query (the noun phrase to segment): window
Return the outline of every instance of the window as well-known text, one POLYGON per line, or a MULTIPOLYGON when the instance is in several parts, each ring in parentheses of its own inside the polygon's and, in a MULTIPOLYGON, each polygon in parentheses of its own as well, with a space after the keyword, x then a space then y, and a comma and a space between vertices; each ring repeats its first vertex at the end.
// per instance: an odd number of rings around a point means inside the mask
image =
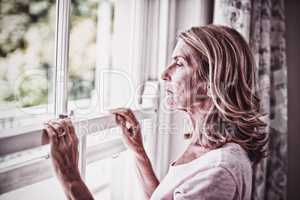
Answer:
MULTIPOLYGON (((85 116, 98 110, 94 108, 97 104, 97 96, 95 84, 96 75, 97 45, 98 37, 102 36, 97 34, 99 17, 98 10, 103 1, 95 1, 89 0, 87 1, 78 1, 75 3, 71 4, 70 27, 70 43, 68 63, 69 63, 69 72, 68 81, 69 89, 68 94, 69 100, 68 105, 69 109, 75 111, 76 115, 81 115, 85 116)), ((107 24, 104 25, 106 28, 107 24)))
MULTIPOLYGON (((49 199, 60 197, 62 191, 53 175, 52 168, 49 157, 49 146, 43 143, 41 122, 54 117, 60 114, 73 112, 74 123, 80 142, 80 170, 94 194, 109 199, 118 199, 115 196, 111 197, 112 192, 118 185, 114 184, 115 175, 104 177, 103 174, 109 174, 112 169, 117 169, 127 156, 126 150, 119 136, 119 132, 112 116, 105 114, 108 108, 119 106, 134 107, 136 115, 144 127, 145 138, 153 128, 151 124, 156 118, 156 110, 151 101, 142 101, 142 91, 148 91, 146 82, 149 77, 147 68, 155 61, 147 62, 146 53, 156 52, 155 48, 148 49, 144 46, 158 36, 158 32, 150 36, 144 34, 149 17, 158 6, 157 2, 134 0, 44 0, 40 1, 1 1, 1 27, 5 27, 0 33, 0 79, 1 83, 0 106, 0 121, 1 125, 0 144, 0 199, 36 198, 34 192, 40 190, 38 198, 49 199), (58 196, 43 196, 50 186, 58 196), (95 181, 97 169, 102 170, 101 181, 95 181), (150 106, 145 107, 140 103, 145 103, 150 106)), ((159 89, 154 79, 151 83, 152 93, 159 89)))
POLYGON ((0 15, 1 30, 0 35, 0 126, 0 130, 29 125, 34 121, 39 120, 44 120, 53 117, 53 105, 52 96, 53 92, 52 82, 52 78, 54 67, 54 58, 55 22, 55 2, 50 0, 37 1, 39 2, 26 3, 19 1, 2 1, 0 15))

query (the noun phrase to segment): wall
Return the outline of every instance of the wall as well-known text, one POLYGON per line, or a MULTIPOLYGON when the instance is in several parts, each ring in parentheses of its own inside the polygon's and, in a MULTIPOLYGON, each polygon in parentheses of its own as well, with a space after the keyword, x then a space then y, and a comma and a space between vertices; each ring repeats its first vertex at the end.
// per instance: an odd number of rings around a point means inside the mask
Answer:
POLYGON ((300 1, 294 0, 287 0, 285 5, 286 13, 286 26, 287 30, 286 34, 287 38, 287 53, 288 75, 288 200, 300 199, 300 194, 299 190, 300 182, 300 172, 299 174, 300 164, 299 150, 300 144, 300 123, 299 119, 300 107, 300 93, 299 89, 300 81, 299 74, 300 76, 300 65, 299 67, 300 59, 300 25, 299 21, 300 17, 300 1))

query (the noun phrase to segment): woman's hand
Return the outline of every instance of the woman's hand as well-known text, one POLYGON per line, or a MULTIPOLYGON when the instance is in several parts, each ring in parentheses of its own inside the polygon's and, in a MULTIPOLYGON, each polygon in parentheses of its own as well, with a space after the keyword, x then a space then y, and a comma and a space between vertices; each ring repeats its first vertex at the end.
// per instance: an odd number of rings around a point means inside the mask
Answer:
POLYGON ((139 155, 142 153, 146 153, 145 152, 143 144, 141 132, 141 128, 139 123, 131 110, 126 108, 117 108, 119 109, 115 109, 111 110, 111 113, 115 114, 116 118, 116 123, 119 125, 122 130, 122 136, 123 140, 128 147, 129 149, 133 150, 133 152, 139 155))
POLYGON ((74 128, 70 119, 66 118, 64 119, 52 120, 46 123, 45 124, 45 130, 47 133, 50 140, 50 152, 54 168, 57 175, 60 180, 64 183, 71 182, 75 180, 80 179, 78 164, 78 139, 75 133, 74 128))
POLYGON ((92 195, 82 180, 79 172, 78 163, 78 157, 79 159, 78 150, 78 139, 75 133, 73 125, 70 119, 66 118, 65 119, 53 120, 46 123, 44 129, 47 134, 49 138, 50 144, 50 152, 52 160, 53 165, 57 176, 61 183, 64 189, 66 195, 68 199, 75 200, 93 200, 92 195))
POLYGON ((135 158, 137 168, 138 176, 141 182, 146 197, 148 200, 157 186, 158 186, 159 182, 154 173, 150 160, 147 155, 144 148, 142 138, 140 125, 133 113, 130 109, 123 108, 115 109, 110 111, 115 115, 117 124, 121 127, 122 131, 122 136, 125 143, 131 150, 133 150, 136 155, 135 158))

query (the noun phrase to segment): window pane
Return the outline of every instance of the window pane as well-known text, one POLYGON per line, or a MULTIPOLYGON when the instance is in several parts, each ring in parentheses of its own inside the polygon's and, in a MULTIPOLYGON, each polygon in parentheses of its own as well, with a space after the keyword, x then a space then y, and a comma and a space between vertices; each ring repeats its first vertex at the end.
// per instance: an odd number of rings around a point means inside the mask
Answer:
POLYGON ((70 74, 69 79, 69 109, 74 110, 77 117, 91 115, 107 110, 107 108, 124 106, 128 107, 132 107, 136 88, 134 82, 138 80, 134 74, 141 73, 133 64, 137 58, 134 54, 132 42, 135 23, 133 10, 135 1, 131 0, 122 1, 106 0, 104 1, 88 0, 86 1, 77 1, 72 5, 69 60, 69 70, 70 74))
POLYGON ((76 115, 81 114, 86 115, 93 111, 91 101, 95 96, 95 80, 96 58, 96 45, 97 23, 97 15, 98 5, 100 1, 93 0, 81 1, 77 0, 73 1, 71 13, 70 43, 69 58, 69 109, 74 110, 76 115))
POLYGON ((35 122, 39 119, 43 120, 51 115, 53 106, 51 104, 52 84, 51 79, 53 68, 54 56, 55 20, 55 0, 31 1, 15 1, 5 0, 1 1, 0 18, 0 24, 1 28, 0 35, 0 130, 28 125, 35 122))
MULTIPOLYGON (((55 24, 56 12, 56 4, 55 0, 28 1, 18 1, 2 0, 0 11, 0 25, 1 29, 0 34, 0 134, 6 129, 23 127, 25 131, 27 126, 32 127, 33 124, 38 124, 53 116, 54 104, 53 106, 52 77, 54 69, 55 24)), ((11 154, 0 157, 0 170, 13 166, 17 166, 31 161, 41 156, 44 156, 46 152, 45 147, 35 149, 11 154)), ((21 178, 19 176, 26 176, 23 174, 16 174, 16 178, 21 178)), ((13 134, 13 131, 8 132, 13 134)), ((11 179, 8 181, 15 181, 11 179)))

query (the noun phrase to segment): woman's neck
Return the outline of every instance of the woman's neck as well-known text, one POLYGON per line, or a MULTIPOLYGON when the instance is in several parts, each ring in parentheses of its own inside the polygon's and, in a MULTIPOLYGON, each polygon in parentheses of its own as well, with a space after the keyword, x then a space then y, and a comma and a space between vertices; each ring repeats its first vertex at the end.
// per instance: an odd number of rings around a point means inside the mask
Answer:
POLYGON ((203 102, 195 103, 187 109, 187 112, 189 116, 193 126, 193 134, 196 132, 199 127, 200 125, 200 128, 202 124, 205 117, 205 116, 211 107, 211 103, 208 101, 203 102))
POLYGON ((192 137, 191 143, 188 145, 185 151, 181 156, 174 164, 174 165, 178 165, 182 164, 187 163, 201 156, 210 150, 204 147, 199 144, 197 135, 202 134, 198 131, 200 131, 205 115, 209 107, 204 107, 202 102, 202 104, 196 105, 194 104, 193 106, 186 110, 187 113, 190 118, 191 121, 193 126, 192 137))

